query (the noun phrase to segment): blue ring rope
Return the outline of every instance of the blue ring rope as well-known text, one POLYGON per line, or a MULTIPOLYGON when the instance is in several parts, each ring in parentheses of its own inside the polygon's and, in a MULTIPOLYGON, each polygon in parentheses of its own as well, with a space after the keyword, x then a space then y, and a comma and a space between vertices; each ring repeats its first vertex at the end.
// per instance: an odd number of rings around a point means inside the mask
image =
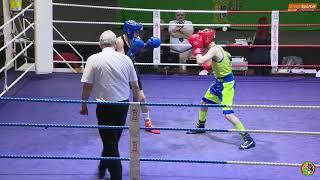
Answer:
POLYGON ((0 128, 1 126, 8 127, 29 127, 46 128, 74 128, 95 129, 99 128, 102 129, 129 129, 129 126, 115 126, 97 125, 75 125, 57 124, 41 124, 23 123, 0 123, 0 128))
MULTIPOLYGON (((22 123, 0 123, 0 128, 1 126, 6 127, 28 127, 47 128, 90 128, 110 129, 129 129, 129 126, 114 126, 94 125, 75 125, 55 124, 42 124, 22 123)), ((165 130, 183 131, 196 130, 200 130, 196 128, 175 128, 165 127, 153 128, 141 127, 140 129, 150 130, 154 129, 165 130)), ((200 129, 202 130, 216 132, 230 132, 229 130, 223 129, 200 129)))
POLYGON ((69 160, 118 160, 129 161, 130 159, 131 158, 115 157, 89 157, 71 156, 49 156, 31 155, 0 155, 0 158, 15 159, 52 159, 69 160))
MULTIPOLYGON (((31 155, 6 155, 0 154, 0 159, 6 158, 13 159, 51 159, 70 160, 117 160, 130 161, 130 158, 116 157, 91 157, 71 156, 53 156, 47 155, 49 156, 31 155)), ((227 161, 207 160, 191 160, 175 159, 171 159, 153 158, 140 158, 140 161, 149 161, 168 162, 174 162, 193 163, 198 163, 223 164, 227 164, 227 161)))
POLYGON ((74 100, 70 100, 50 99, 46 99, 24 98, 20 98, 4 97, 0 97, 0 101, 11 101, 30 102, 34 102, 55 103, 67 103, 78 104, 82 103, 93 104, 100 104, 121 105, 126 105, 157 106, 169 106, 190 107, 216 107, 220 108, 224 107, 245 108, 272 108, 281 109, 279 108, 286 109, 316 109, 316 110, 320 109, 320 106, 318 105, 303 106, 301 105, 297 106, 293 105, 233 105, 211 104, 203 104, 181 103, 156 103, 134 102, 125 102, 103 101, 94 101, 74 100))
MULTIPOLYGON (((147 127, 140 127, 140 129, 149 130, 159 130, 180 131, 199 131, 218 132, 223 133, 230 132, 234 132, 238 133, 242 132, 259 133, 264 133, 281 134, 285 134, 306 135, 310 135, 319 136, 320 132, 295 131, 291 131, 269 130, 243 130, 243 131, 235 129, 219 129, 205 128, 201 129, 197 128, 184 128, 162 127, 155 127, 151 128, 147 127)), ((0 123, 0 127, 29 127, 44 128, 46 129, 50 127, 51 128, 78 128, 105 129, 130 129, 129 126, 116 126, 94 125, 76 125, 54 124, 42 124, 22 123, 0 123)))
MULTIPOLYGON (((152 158, 141 158, 138 160, 143 161, 147 161, 168 162, 189 163, 210 164, 227 164, 248 165, 255 165, 276 166, 284 166, 299 167, 302 165, 298 163, 286 163, 264 162, 242 161, 234 161, 212 160, 196 160, 178 159, 174 159, 152 158)), ((117 160, 130 161, 130 158, 118 157, 96 157, 74 156, 54 156, 26 155, 8 155, 0 154, 0 159, 45 159, 66 160, 117 160)), ((320 167, 320 165, 316 163, 315 167, 320 167)))
MULTIPOLYGON (((6 158, 13 159, 50 159, 69 160, 117 160, 130 161, 130 158, 116 157, 90 157, 70 156, 49 156, 29 155, 5 155, 1 154, 0 157, 0 159, 6 158)), ((193 163, 198 163, 223 164, 227 164, 227 161, 206 160, 193 160, 171 159, 151 158, 140 158, 140 161, 149 161, 168 162, 174 162, 193 163)))
POLYGON ((172 106, 191 107, 231 107, 230 105, 212 104, 202 104, 182 103, 154 103, 134 102, 124 102, 104 101, 95 101, 75 100, 70 100, 52 99, 48 99, 28 98, 22 98, 4 97, 0 97, 0 101, 11 101, 30 102, 57 103, 61 103, 78 104, 82 103, 93 104, 103 104, 122 105, 129 105, 133 104, 151 106, 172 106))

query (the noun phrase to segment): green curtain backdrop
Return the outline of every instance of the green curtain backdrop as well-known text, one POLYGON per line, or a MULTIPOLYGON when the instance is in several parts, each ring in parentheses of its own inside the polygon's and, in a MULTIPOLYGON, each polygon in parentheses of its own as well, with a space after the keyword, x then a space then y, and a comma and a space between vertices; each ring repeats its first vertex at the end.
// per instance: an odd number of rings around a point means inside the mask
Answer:
MULTIPOLYGON (((287 10, 289 3, 317 3, 317 8, 320 8, 320 0, 157 0, 159 1, 151 0, 118 0, 118 6, 125 7, 159 9, 170 9, 207 10, 216 10, 220 9, 235 10, 287 10)), ((210 14, 188 13, 186 18, 194 23, 206 23, 210 24, 219 23, 242 24, 256 24, 259 17, 266 16, 270 22, 271 17, 271 13, 261 14, 210 14)), ((320 24, 320 12, 296 12, 294 13, 280 13, 280 24, 320 24)), ((152 22, 152 12, 132 11, 126 11, 122 10, 118 12, 118 20, 121 22, 130 19, 134 19, 141 22, 152 22)), ((320 30, 320 27, 287 27, 285 28, 281 28, 281 30, 320 30)), ((166 23, 175 18, 174 13, 161 13, 161 20, 162 18, 166 23)), ((247 27, 245 28, 235 28, 238 29, 256 29, 247 27)))

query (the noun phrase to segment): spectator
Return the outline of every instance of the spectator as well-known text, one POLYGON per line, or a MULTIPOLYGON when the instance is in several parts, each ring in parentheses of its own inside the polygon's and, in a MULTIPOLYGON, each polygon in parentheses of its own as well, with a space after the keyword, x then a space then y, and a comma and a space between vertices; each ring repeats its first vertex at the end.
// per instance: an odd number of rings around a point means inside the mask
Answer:
MULTIPOLYGON (((161 49, 161 63, 179 63, 179 53, 175 52, 172 52, 170 47, 168 46, 162 46, 161 49)), ((170 43, 170 35, 168 30, 168 26, 160 26, 161 34, 161 43, 165 43, 166 44, 170 43)), ((159 72, 165 72, 166 74, 169 72, 171 73, 176 72, 176 66, 159 66, 159 72)), ((163 19, 160 20, 161 24, 165 24, 166 23, 163 19)))
MULTIPOLYGON (((255 64, 259 65, 266 64, 270 64, 270 47, 255 47, 251 48, 251 54, 249 60, 249 64, 255 64)), ((253 39, 253 44, 256 45, 270 45, 271 43, 270 27, 268 26, 258 26, 255 35, 253 39)), ((257 75, 269 75, 270 71, 270 67, 253 67, 252 69, 254 74, 257 75)), ((262 25, 267 24, 269 24, 268 19, 264 16, 260 18, 259 17, 258 24, 262 25)))
MULTIPOLYGON (((88 101, 92 90, 95 100, 100 101, 107 101, 128 102, 129 100, 130 91, 129 82, 131 86, 133 94, 133 101, 140 101, 139 87, 135 70, 131 59, 127 56, 119 52, 115 52, 116 42, 116 35, 111 31, 106 31, 101 34, 99 42, 102 49, 102 52, 97 53, 89 57, 84 71, 81 80, 83 84, 82 100, 88 101)), ((125 125, 128 109, 127 105, 98 104, 96 108, 96 114, 98 121, 98 125, 121 126, 125 125)), ((122 133, 122 129, 99 129, 99 132, 103 145, 102 157, 120 157, 118 147, 119 140, 122 133)), ((105 161, 101 160, 99 166, 98 179, 104 179, 106 169, 108 169, 112 179, 121 180, 122 178, 122 166, 120 160, 105 161)), ((87 103, 82 103, 80 114, 83 115, 88 115, 87 103)))
MULTIPOLYGON (((178 10, 176 13, 176 20, 170 21, 168 31, 170 35, 170 43, 173 44, 180 44, 175 46, 171 46, 171 52, 179 53, 179 59, 180 63, 186 63, 186 61, 191 55, 191 46, 188 41, 189 36, 194 33, 194 29, 192 25, 192 22, 190 21, 185 20, 186 15, 182 10, 178 10), (174 25, 176 24, 182 24, 180 25, 174 25)), ((185 71, 187 67, 183 66, 182 65, 181 70, 181 71, 185 71)))

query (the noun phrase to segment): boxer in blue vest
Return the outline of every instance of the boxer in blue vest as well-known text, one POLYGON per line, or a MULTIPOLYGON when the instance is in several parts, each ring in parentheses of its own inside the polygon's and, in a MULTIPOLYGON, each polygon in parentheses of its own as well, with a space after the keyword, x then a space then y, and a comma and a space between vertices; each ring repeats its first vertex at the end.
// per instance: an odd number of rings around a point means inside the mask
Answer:
MULTIPOLYGON (((134 61, 135 56, 144 48, 152 49, 155 48, 159 47, 161 42, 159 38, 155 37, 151 37, 147 40, 146 44, 139 36, 139 34, 143 29, 143 25, 133 20, 127 20, 129 21, 125 21, 123 29, 124 33, 124 34, 117 38, 116 47, 117 51, 127 55, 134 61)), ((144 120, 145 124, 145 127, 153 127, 152 124, 148 107, 146 106, 141 106, 142 116, 144 120)), ((140 89, 141 97, 143 97, 140 102, 146 102, 146 101, 142 86, 137 69, 138 68, 135 68, 138 75, 138 82, 140 89)), ((160 130, 154 129, 156 130, 146 130, 149 132, 156 134, 160 134, 160 130)))

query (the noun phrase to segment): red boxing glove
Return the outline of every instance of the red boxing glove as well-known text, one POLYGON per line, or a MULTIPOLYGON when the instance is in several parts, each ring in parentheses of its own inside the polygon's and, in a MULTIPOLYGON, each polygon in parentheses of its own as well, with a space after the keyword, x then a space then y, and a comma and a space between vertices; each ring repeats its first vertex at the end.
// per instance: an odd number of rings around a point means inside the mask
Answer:
POLYGON ((212 64, 211 60, 209 60, 207 61, 202 64, 202 68, 205 70, 210 71, 212 70, 212 64))
POLYGON ((201 48, 202 50, 203 46, 203 42, 202 37, 198 34, 193 34, 189 36, 189 42, 192 46, 193 49, 201 48))
POLYGON ((196 55, 201 54, 203 53, 203 49, 201 48, 195 48, 197 49, 193 49, 193 56, 196 57, 196 55))
POLYGON ((202 37, 198 34, 192 34, 194 35, 190 35, 189 38, 189 42, 192 46, 193 50, 193 56, 196 56, 198 54, 202 54, 203 52, 203 42, 202 37))

